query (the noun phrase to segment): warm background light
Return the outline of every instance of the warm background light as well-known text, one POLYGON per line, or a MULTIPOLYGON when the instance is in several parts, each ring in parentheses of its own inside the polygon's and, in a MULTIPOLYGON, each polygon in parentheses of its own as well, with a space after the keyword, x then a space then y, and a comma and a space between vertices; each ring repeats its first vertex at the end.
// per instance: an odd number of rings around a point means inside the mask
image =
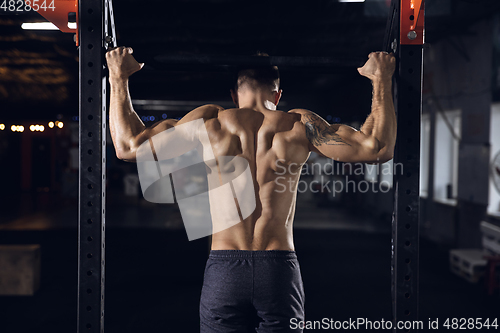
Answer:
POLYGON ((16 132, 16 131, 19 132, 23 132, 24 130, 24 126, 20 125, 12 125, 11 127, 11 131, 16 132))
POLYGON ((32 23, 22 23, 21 28, 25 30, 59 30, 59 28, 52 23, 50 22, 36 22, 32 23))

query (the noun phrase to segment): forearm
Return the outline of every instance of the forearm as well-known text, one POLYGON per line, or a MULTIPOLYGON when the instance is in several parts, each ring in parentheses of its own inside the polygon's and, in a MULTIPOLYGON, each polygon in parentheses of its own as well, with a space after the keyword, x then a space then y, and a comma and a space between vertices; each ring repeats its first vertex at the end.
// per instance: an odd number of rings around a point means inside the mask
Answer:
POLYGON ((392 155, 396 139, 396 133, 397 127, 396 118, 391 88, 392 88, 392 83, 391 79, 377 79, 373 81, 373 95, 371 112, 362 127, 361 131, 369 137, 376 139, 377 145, 377 150, 383 153, 392 155))
POLYGON ((128 87, 128 79, 110 79, 110 84, 111 88, 110 95, 110 106, 109 123, 110 131, 117 155, 119 156, 129 151, 132 147, 133 139, 146 128, 144 124, 134 110, 132 105, 128 87))

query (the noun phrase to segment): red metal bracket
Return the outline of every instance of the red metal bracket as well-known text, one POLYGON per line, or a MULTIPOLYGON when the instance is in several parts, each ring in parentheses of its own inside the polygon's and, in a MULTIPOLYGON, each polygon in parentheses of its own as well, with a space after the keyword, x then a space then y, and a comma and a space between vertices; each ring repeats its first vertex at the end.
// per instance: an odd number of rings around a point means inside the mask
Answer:
POLYGON ((425 0, 401 0, 400 9, 400 44, 405 45, 423 45, 424 43, 424 4, 425 0))
MULTIPOLYGON (((59 28, 60 31, 68 33, 75 33, 76 37, 75 41, 77 46, 79 45, 79 38, 78 29, 79 25, 78 12, 78 0, 48 0, 44 1, 47 5, 50 4, 52 8, 48 8, 45 10, 40 9, 36 11, 42 16, 59 28), (69 13, 76 13, 76 22, 77 28, 68 28, 68 17, 69 13)), ((24 1, 29 5, 28 0, 24 1)), ((31 3, 34 1, 29 1, 31 3)))

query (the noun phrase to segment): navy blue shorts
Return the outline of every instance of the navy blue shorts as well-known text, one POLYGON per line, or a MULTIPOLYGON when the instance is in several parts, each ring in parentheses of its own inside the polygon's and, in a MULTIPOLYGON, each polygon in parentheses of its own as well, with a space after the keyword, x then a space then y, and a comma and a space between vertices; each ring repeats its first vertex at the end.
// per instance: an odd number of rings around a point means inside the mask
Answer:
POLYGON ((301 332, 303 330, 290 328, 291 318, 304 321, 304 292, 299 263, 296 256, 295 251, 254 251, 232 250, 212 250, 206 265, 200 303, 200 329, 201 333, 290 332, 301 332))

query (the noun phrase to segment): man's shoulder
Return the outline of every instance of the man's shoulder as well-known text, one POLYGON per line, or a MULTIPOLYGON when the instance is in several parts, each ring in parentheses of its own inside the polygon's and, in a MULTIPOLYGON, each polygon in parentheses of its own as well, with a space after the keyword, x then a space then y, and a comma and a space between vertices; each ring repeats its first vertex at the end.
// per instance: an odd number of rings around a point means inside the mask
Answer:
POLYGON ((224 110, 224 108, 218 105, 214 104, 207 104, 200 106, 191 111, 183 117, 179 123, 179 124, 203 118, 205 122, 206 121, 210 119, 217 118, 217 117, 219 113, 220 112, 224 110))
POLYGON ((205 104, 193 110, 192 112, 201 117, 209 119, 212 118, 216 118, 220 112, 224 111, 224 108, 218 105, 214 104, 205 104))
POLYGON ((306 109, 298 108, 296 109, 292 109, 287 112, 287 114, 294 116, 296 117, 295 121, 303 125, 306 123, 307 119, 311 117, 311 116, 315 114, 311 111, 306 109))
POLYGON ((289 111, 289 113, 293 113, 300 116, 300 122, 303 124, 312 123, 318 121, 324 121, 319 115, 309 110, 305 109, 294 109, 289 111))
POLYGON ((205 121, 210 120, 210 123, 215 122, 226 122, 248 126, 265 118, 269 117, 268 120, 271 123, 284 124, 282 125, 296 123, 303 125, 303 120, 302 122, 303 115, 307 115, 312 114, 311 111, 304 109, 294 109, 287 111, 281 111, 277 110, 270 113, 264 113, 258 110, 242 108, 233 108, 225 109, 216 105, 205 105, 198 112, 206 115, 211 114, 211 117, 204 117, 205 121))
POLYGON ((308 115, 312 114, 312 111, 305 109, 299 108, 295 108, 297 109, 292 109, 288 111, 288 113, 293 114, 298 114, 302 116, 303 115, 308 115))

